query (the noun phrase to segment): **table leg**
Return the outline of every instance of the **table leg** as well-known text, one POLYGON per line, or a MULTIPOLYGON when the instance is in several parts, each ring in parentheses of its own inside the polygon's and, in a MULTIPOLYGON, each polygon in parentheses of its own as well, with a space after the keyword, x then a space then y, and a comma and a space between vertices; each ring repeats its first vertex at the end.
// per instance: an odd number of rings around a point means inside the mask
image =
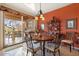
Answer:
POLYGON ((43 56, 45 56, 45 41, 43 41, 43 56))
POLYGON ((42 42, 40 42, 41 52, 41 56, 42 54, 42 50, 43 52, 42 47, 42 42))
POLYGON ((71 51, 71 44, 69 45, 70 47, 70 53, 71 51))

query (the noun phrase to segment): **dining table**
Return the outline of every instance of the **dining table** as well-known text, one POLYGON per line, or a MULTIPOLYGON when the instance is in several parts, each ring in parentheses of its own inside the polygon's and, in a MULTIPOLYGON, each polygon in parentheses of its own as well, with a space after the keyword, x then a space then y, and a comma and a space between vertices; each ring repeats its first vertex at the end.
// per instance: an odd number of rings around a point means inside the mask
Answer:
POLYGON ((46 34, 37 34, 33 35, 32 39, 38 41, 42 42, 43 43, 42 46, 43 52, 43 56, 45 56, 45 42, 48 41, 52 41, 54 38, 54 36, 46 34))

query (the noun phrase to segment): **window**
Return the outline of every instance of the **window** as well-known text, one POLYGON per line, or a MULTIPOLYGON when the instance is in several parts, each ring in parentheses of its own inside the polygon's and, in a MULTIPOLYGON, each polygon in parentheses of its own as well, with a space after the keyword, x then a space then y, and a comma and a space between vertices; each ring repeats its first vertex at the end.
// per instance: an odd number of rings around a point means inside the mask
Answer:
POLYGON ((4 42, 4 47, 8 47, 8 46, 14 45, 14 44, 21 43, 22 42, 22 22, 20 18, 14 16, 14 14, 12 14, 13 16, 8 16, 8 13, 7 14, 6 13, 4 13, 4 41, 3 42, 4 42), (14 17, 13 16, 14 16, 14 17))

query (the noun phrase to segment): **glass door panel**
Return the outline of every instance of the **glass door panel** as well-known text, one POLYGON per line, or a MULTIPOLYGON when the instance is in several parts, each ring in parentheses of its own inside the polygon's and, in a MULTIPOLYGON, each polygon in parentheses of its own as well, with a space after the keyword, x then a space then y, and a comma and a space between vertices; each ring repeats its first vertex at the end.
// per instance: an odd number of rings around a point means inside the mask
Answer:
POLYGON ((21 21, 17 19, 4 18, 4 46, 8 46, 13 45, 19 43, 23 42, 22 41, 21 30, 21 21))

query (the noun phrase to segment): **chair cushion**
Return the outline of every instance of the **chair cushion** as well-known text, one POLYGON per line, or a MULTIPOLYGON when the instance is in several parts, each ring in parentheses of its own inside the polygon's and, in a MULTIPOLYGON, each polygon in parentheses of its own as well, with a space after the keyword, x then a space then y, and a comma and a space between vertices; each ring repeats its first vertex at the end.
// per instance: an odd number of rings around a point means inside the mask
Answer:
POLYGON ((32 49, 34 48, 29 48, 27 49, 31 52, 35 52, 35 53, 42 48, 39 47, 37 48, 32 49))
POLYGON ((31 48, 36 48, 40 47, 40 43, 35 43, 35 41, 31 41, 33 42, 29 41, 28 43, 28 47, 31 48), (33 46, 32 47, 32 45, 33 45, 33 46))
POLYGON ((46 49, 52 51, 54 51, 55 48, 53 47, 45 46, 46 49))
POLYGON ((62 42, 70 44, 74 42, 71 40, 64 40, 60 41, 62 42))
POLYGON ((33 42, 33 48, 37 48, 40 47, 40 43, 37 43, 33 42))

